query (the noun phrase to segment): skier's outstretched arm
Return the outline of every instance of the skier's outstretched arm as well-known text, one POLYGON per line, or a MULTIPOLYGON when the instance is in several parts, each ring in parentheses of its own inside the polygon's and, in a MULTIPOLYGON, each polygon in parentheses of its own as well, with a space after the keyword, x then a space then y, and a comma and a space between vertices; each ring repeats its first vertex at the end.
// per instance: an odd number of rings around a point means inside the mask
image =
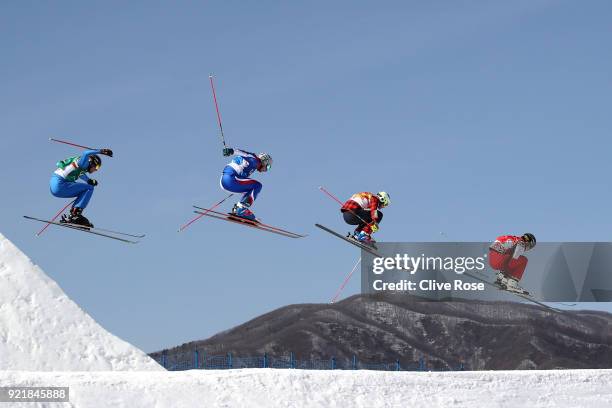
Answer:
POLYGON ((89 157, 94 154, 101 154, 101 150, 85 150, 81 155, 79 160, 78 165, 81 168, 87 168, 89 164, 89 157))
POLYGON ((235 154, 243 156, 247 156, 257 158, 257 155, 253 153, 245 151, 238 149, 234 149, 235 154))
POLYGON ((251 157, 256 158, 257 156, 253 153, 245 151, 238 149, 228 148, 224 148, 223 151, 223 155, 226 156, 234 155, 251 157))
POLYGON ((81 155, 79 160, 78 165, 81 168, 86 168, 88 165, 89 161, 89 157, 94 154, 100 154, 105 155, 111 157, 113 157, 113 153, 111 149, 103 148, 104 149, 90 150, 85 150, 81 155))

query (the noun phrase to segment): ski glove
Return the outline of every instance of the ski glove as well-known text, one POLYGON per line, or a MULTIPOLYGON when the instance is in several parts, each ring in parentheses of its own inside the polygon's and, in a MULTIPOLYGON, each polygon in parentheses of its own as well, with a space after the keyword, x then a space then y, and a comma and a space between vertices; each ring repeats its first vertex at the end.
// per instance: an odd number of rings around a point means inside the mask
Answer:
POLYGON ((225 147, 223 150, 223 156, 230 156, 234 154, 234 149, 225 147))
POLYGON ((113 151, 110 149, 101 149, 100 152, 100 154, 105 155, 111 157, 113 157, 113 151))
POLYGON ((370 228, 372 232, 373 233, 377 232, 379 229, 379 227, 377 223, 371 223, 370 226, 370 228))
POLYGON ((93 179, 90 179, 86 182, 90 185, 94 186, 94 187, 98 185, 98 184, 97 180, 93 179))

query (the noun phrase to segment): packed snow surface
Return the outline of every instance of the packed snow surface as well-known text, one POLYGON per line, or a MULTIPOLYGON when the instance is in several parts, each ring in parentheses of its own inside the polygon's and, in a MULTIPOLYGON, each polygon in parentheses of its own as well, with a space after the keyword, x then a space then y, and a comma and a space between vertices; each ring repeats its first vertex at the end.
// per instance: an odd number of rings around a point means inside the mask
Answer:
POLYGON ((511 371, 441 372, 381 372, 361 370, 357 371, 314 371, 283 369, 241 369, 237 370, 195 370, 178 372, 0 372, 0 384, 28 386, 69 386, 70 406, 77 407, 368 407, 509 407, 576 407, 595 408, 612 406, 612 370, 511 371))
POLYGON ((268 369, 166 371, 141 351, 107 332, 65 295, 61 288, 0 233, 0 386, 69 387, 70 403, 23 403, 10 406, 135 407, 429 407, 612 407, 612 370, 426 372, 404 372, 348 371, 337 370, 319 371, 268 369))
POLYGON ((4 236, 0 233, 0 370, 64 371, 117 370, 164 370, 157 363, 143 352, 108 332, 98 324, 63 292, 60 287, 4 236))

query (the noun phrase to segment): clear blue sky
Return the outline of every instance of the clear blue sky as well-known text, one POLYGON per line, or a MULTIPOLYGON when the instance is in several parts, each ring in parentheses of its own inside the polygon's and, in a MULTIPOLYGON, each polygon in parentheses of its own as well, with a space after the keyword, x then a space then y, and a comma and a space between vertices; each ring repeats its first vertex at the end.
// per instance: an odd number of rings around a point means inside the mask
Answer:
MULTIPOLYGON (((354 2, 171 2, 154 1, 60 2, 4 1, 0 3, 1 90, 0 107, 2 205, 0 231, 25 251, 77 302, 108 330, 148 351, 206 337, 277 307, 292 303, 328 301, 359 255, 355 250, 312 227, 316 221, 344 231, 335 204, 316 189, 322 184, 343 199, 357 191, 386 189, 393 197, 377 238, 388 241, 437 241, 443 231, 450 240, 488 241, 500 233, 534 232, 540 241, 610 241, 612 99, 612 3, 605 1, 528 1, 354 2), (272 172, 256 175, 265 186, 254 208, 264 221, 311 235, 296 241, 204 218, 182 235, 175 230, 191 216, 191 204, 208 205, 224 197, 217 180, 224 165, 208 78, 214 72, 227 143, 255 151, 268 151, 275 157, 272 172), (116 151, 95 177, 101 182, 86 213, 97 226, 146 232, 149 237, 135 247, 55 228, 39 239, 33 236, 39 225, 22 220, 21 215, 52 216, 66 201, 50 196, 47 183, 56 161, 79 151, 47 141, 51 136, 116 151)), ((360 279, 353 279, 344 294, 358 293, 360 279)))

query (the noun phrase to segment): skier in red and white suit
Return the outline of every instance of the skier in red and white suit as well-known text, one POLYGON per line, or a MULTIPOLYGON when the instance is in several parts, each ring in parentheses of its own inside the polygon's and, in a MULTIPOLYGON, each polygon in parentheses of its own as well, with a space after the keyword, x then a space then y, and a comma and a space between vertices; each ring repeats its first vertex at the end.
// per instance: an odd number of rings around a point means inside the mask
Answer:
POLYGON ((534 235, 530 233, 526 233, 520 237, 511 235, 500 236, 489 246, 489 263, 492 268, 497 271, 497 276, 496 283, 506 289, 517 292, 528 293, 517 284, 522 277, 527 266, 528 260, 523 254, 528 251, 534 248, 536 244, 536 239, 534 235))
POLYGON ((352 225, 357 225, 352 237, 357 240, 368 244, 375 242, 371 237, 371 234, 379 230, 378 225, 382 219, 383 214, 379 209, 390 205, 390 197, 388 193, 384 192, 380 192, 376 194, 368 192, 361 192, 354 195, 344 203, 340 210, 346 223, 352 225))

